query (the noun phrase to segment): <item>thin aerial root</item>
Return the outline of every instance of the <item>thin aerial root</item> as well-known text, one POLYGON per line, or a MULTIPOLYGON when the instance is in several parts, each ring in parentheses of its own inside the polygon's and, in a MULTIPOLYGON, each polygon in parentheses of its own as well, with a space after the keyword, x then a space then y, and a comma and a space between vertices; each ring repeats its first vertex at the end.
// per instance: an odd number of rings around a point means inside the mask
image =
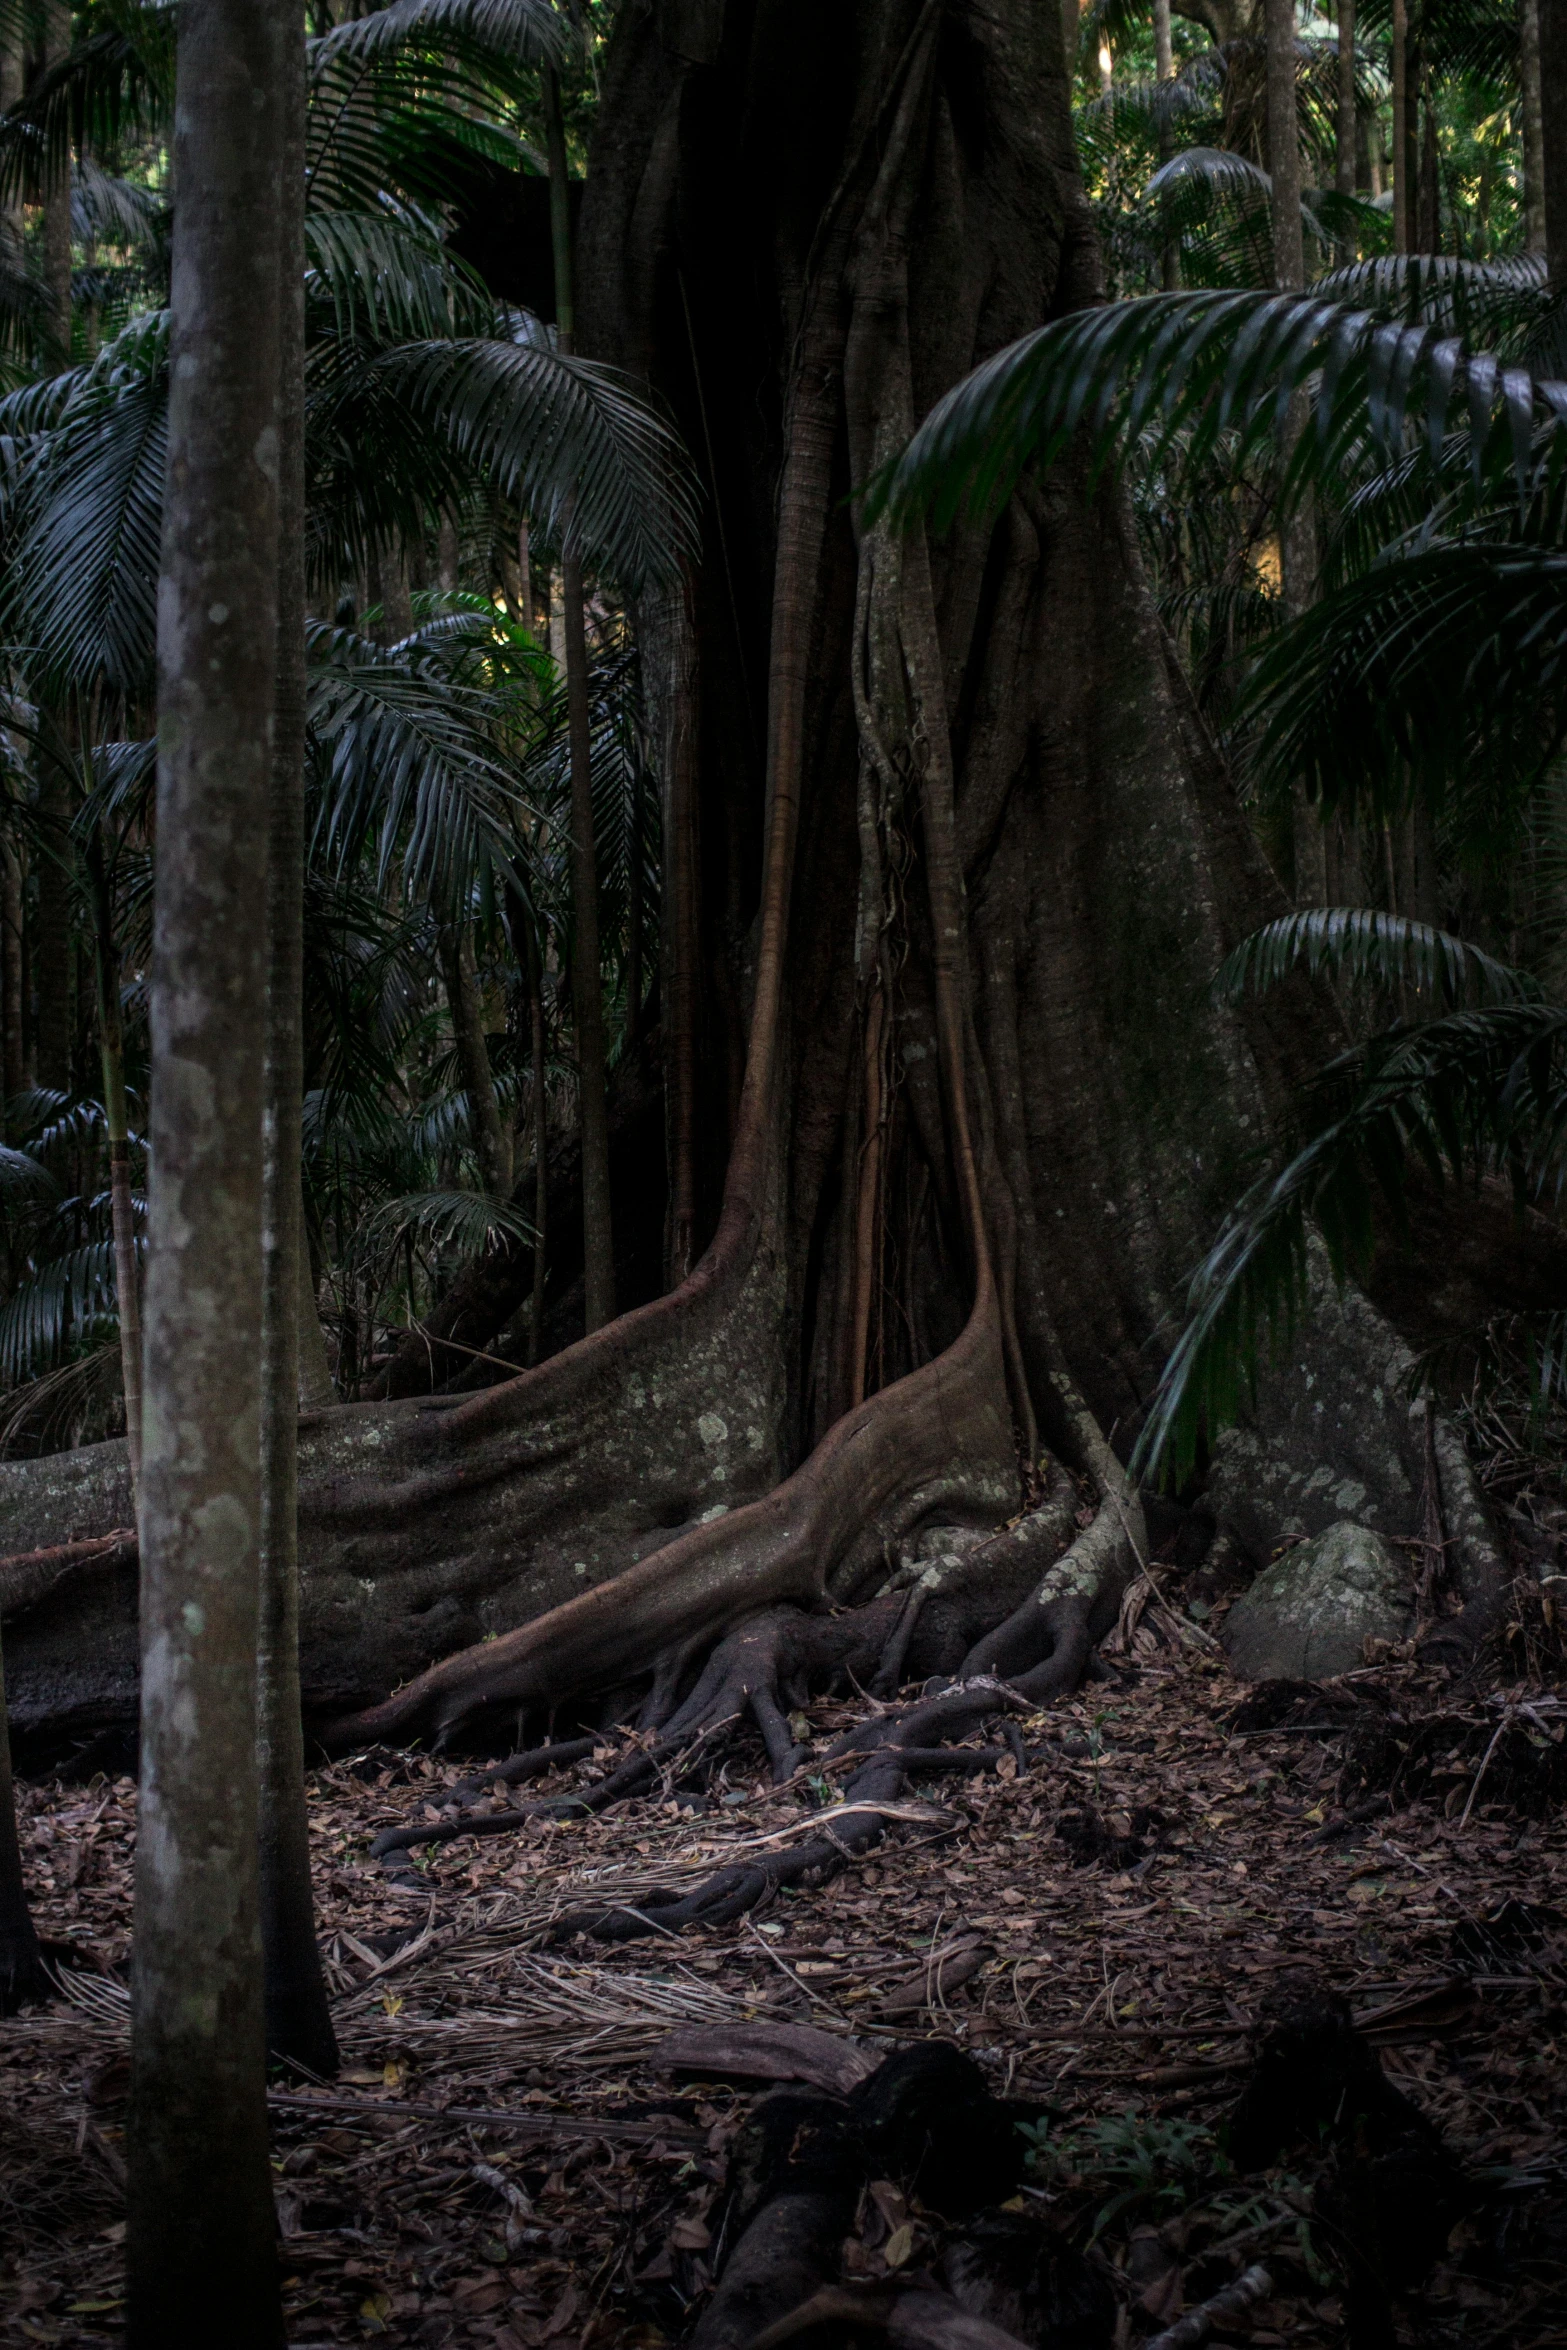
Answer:
POLYGON ((917 1582, 910 1591, 889 1638, 870 1688, 872 1696, 889 1697, 894 1696, 901 1684, 903 1669, 911 1639, 920 1619, 928 1594, 928 1586, 917 1582))

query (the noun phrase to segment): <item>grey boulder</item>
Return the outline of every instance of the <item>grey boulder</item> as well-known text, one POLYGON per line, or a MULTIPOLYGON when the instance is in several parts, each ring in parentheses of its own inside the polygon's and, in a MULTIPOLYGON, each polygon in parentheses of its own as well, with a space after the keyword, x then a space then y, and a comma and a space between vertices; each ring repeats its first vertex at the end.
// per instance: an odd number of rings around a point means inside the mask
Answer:
POLYGON ((1378 1533, 1347 1520, 1292 1548, 1262 1572, 1228 1614, 1221 1636, 1233 1671, 1241 1678, 1256 1681, 1280 1678, 1316 1680, 1355 1669, 1363 1664, 1367 1636, 1397 1640, 1409 1631, 1412 1614, 1409 1574, 1395 1551, 1378 1533))

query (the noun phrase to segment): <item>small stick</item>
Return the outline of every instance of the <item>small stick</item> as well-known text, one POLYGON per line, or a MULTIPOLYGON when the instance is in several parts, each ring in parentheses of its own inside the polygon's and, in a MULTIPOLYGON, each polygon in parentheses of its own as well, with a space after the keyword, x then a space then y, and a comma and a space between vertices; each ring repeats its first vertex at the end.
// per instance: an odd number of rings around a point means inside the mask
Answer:
POLYGON ((340 2117, 403 2117, 507 2128, 541 2136, 637 2143, 661 2138, 673 2145, 705 2145, 705 2135, 675 2126, 584 2115, 562 2116, 503 2110, 444 2107, 409 2100, 385 2101, 308 2095, 294 2092, 268 2091, 268 2106, 283 2111, 318 2115, 329 2123, 340 2117))

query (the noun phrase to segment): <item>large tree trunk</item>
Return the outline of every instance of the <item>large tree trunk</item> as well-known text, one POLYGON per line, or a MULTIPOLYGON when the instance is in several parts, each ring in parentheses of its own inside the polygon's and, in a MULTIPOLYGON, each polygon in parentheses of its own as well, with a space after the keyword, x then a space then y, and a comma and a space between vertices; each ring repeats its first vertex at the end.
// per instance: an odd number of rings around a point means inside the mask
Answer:
MULTIPOLYGON (((306 1692, 319 1714, 400 1693, 338 1724, 340 1738, 506 1729, 567 1699, 623 1687, 765 1609, 873 1592, 942 1523, 992 1524, 1059 1480, 1038 1439, 1084 1480, 1096 1514, 1057 1561, 1072 1515, 1027 1571, 1036 1599, 1000 1641, 1010 1673, 1049 1646, 1056 1603, 1101 1627, 1136 1547, 1139 1512, 1118 1467, 1178 1320, 1189 1268, 1251 1170, 1284 1078, 1330 1038, 1304 998, 1248 1030, 1207 995, 1225 949, 1282 905, 1153 613, 1123 501, 1063 468, 938 547, 859 529, 849 493, 942 392, 1004 343, 1098 294, 1098 258, 1075 165, 1058 15, 1023 0, 879 0, 858 10, 739 1, 622 13, 611 46, 579 240, 581 347, 648 379, 679 416, 707 475, 706 544, 691 585, 692 645, 666 645, 646 613, 650 673, 670 681, 660 735, 681 744, 689 963, 689 1166, 677 1185, 707 1249, 677 1289, 486 1393, 343 1410, 304 1426, 301 1453, 306 1692), (743 1008, 751 1037, 740 1086, 731 1042, 743 1008)), ((13 1635, 13 1702, 21 1724, 97 1721, 130 1701, 115 1585, 37 1604, 13 1635)), ((0 1473, 3 1549, 122 1523, 115 1450, 0 1473)), ((1375 1429, 1418 1487, 1403 1401, 1370 1395, 1386 1361, 1361 1331, 1337 1346, 1331 1443, 1375 1429)), ((957 1627, 928 1608, 899 1655, 910 1674, 994 1661, 983 1634, 1018 1606, 1016 1551, 957 1627)), ((1345 1470, 1288 1502, 1305 1532, 1330 1522, 1345 1470)), ((1361 1516, 1413 1534, 1417 1507, 1367 1481, 1361 1516)))
POLYGON ((140 1501, 143 1690, 128 2155, 126 2340, 131 2350, 206 2339, 220 2307, 224 2338, 244 2350, 274 2350, 283 2338, 267 2136, 258 1871, 257 1676, 259 1585, 265 891, 277 628, 280 250, 278 192, 283 136, 283 0, 190 0, 178 28, 168 473, 157 626, 159 743, 152 986, 145 1446, 140 1501))

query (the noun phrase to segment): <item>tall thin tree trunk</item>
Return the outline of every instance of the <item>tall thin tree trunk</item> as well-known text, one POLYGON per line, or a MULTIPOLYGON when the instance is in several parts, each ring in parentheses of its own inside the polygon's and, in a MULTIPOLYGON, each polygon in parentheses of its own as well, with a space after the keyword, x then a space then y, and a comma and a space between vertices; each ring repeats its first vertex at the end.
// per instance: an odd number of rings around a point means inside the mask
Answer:
POLYGON ((530 924, 526 932, 526 963, 529 992, 530 1034, 533 1075, 531 1116, 535 1190, 534 1211, 535 1233, 527 1358, 530 1365, 538 1361, 541 1349, 548 1248, 548 1096, 542 962, 537 939, 530 924))
POLYGON ((267 907, 265 889, 277 652, 280 225, 284 31, 290 0, 185 0, 178 29, 168 457, 159 607, 159 759, 154 920, 145 1444, 140 1516, 142 1676, 127 2214, 127 2350, 163 2350, 222 2337, 227 2350, 279 2350, 283 2337, 267 2125, 258 1859, 257 1648, 260 1629, 260 1413, 267 907))
MULTIPOLYGON (((601 974, 599 898, 591 782, 591 722, 583 577, 568 524, 561 556, 561 591, 571 770, 571 856, 573 919, 572 990, 578 1064, 584 1245, 585 1332, 591 1333, 614 1318, 615 1278, 609 1168, 606 1041, 601 974)), ((568 172, 558 78, 553 67, 544 67, 557 332, 561 348, 569 353, 575 341, 568 172)))
POLYGON ((500 1116, 476 979, 471 930, 466 921, 442 926, 440 943, 443 975, 459 1068, 469 1104, 470 1124, 484 1188, 492 1197, 509 1197, 512 1185, 512 1142, 500 1116))
POLYGON ((136 1252, 124 1053, 120 955, 114 928, 111 884, 100 844, 95 842, 90 864, 94 912, 96 987, 104 1111, 109 1160, 111 1218, 127 1440, 133 1498, 139 1488, 142 1452, 142 1363, 139 1277, 136 1252))
POLYGON ((280 200, 277 641, 272 780, 267 855, 267 936, 261 1371, 261 1607, 258 1701, 260 1887, 267 2048, 325 2077, 336 2073, 338 2054, 315 1932, 300 1696, 297 1428, 300 1399, 302 1281, 309 1273, 302 1228, 304 754, 306 721, 304 405, 304 217, 306 68, 302 15, 296 6, 284 10, 284 128, 280 200))
POLYGON ((8 2015, 24 2002, 49 1996, 52 1988, 43 1967, 42 1956, 29 1908, 22 1869, 11 1768, 3 1653, 0 1649, 0 2017, 8 2015))
POLYGON ((71 907, 72 811, 71 780, 58 736, 59 714, 39 755, 37 895, 32 939, 35 1000, 35 1077, 39 1086, 69 1093, 72 1083, 72 972, 74 944, 71 907))
POLYGON ((1391 111, 1391 162, 1393 177, 1393 245, 1396 253, 1408 253, 1411 245, 1413 184, 1410 169, 1408 42, 1408 0, 1392 0, 1391 111))
POLYGON ((527 517, 523 516, 519 522, 517 545, 518 604, 514 617, 515 622, 531 634, 534 624, 530 525, 527 517))
POLYGON ((1520 19, 1520 60, 1524 203, 1524 248, 1530 253, 1543 253, 1546 248, 1544 133, 1541 76, 1541 0, 1522 0, 1520 19))
MULTIPOLYGON (((1173 36, 1170 0, 1154 0, 1154 22, 1157 82, 1163 86, 1174 79, 1173 36)), ((1162 257, 1163 282, 1166 290, 1177 290, 1180 280, 1179 251, 1174 239, 1165 240, 1162 257)), ((1161 167, 1172 159, 1175 149, 1173 121, 1167 113, 1161 112, 1158 123, 1158 144, 1161 167)))
MULTIPOLYGON (((1268 139, 1275 285, 1282 291, 1299 291, 1306 285, 1298 114, 1295 0, 1266 0, 1268 139)), ((1281 580, 1286 618, 1294 620, 1307 609, 1314 597, 1316 565, 1314 514, 1309 500, 1301 499, 1282 523, 1280 535, 1281 580)), ((1326 861, 1323 829, 1315 808, 1297 791, 1293 804, 1292 825, 1295 899, 1300 904, 1323 904, 1326 896, 1326 861)), ((1305 401, 1298 396, 1289 409, 1286 448, 1292 451, 1305 425, 1305 401)))
POLYGON ((1540 54, 1542 182, 1546 253, 1550 286, 1557 293, 1567 289, 1567 7, 1562 0, 1538 0, 1540 54))
MULTIPOLYGON (((48 336, 56 366, 63 368, 70 364, 72 332, 71 162, 68 152, 59 170, 50 175, 44 191, 42 211, 42 253, 48 336)), ((71 11, 67 0, 46 0, 43 24, 43 60, 46 71, 62 61, 71 49, 71 11)))
POLYGON ((1356 33, 1355 0, 1339 0, 1338 23, 1338 96, 1336 130, 1335 185, 1339 195, 1354 195, 1357 182, 1357 152, 1356 33))

